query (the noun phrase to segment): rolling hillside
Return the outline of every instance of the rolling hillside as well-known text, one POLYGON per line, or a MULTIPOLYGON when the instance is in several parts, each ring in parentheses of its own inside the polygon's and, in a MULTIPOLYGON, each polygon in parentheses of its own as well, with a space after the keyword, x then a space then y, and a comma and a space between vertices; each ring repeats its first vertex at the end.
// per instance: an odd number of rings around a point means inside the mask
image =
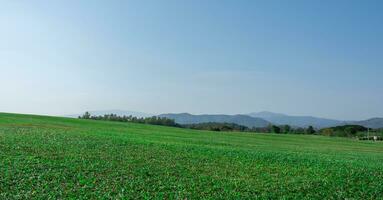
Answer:
POLYGON ((174 119, 176 123, 183 124, 194 124, 211 122, 228 123, 234 123, 240 125, 246 126, 250 128, 255 127, 266 127, 271 123, 263 119, 251 117, 246 115, 194 115, 187 113, 181 113, 179 114, 163 114, 158 116, 163 117, 165 117, 170 119, 174 119))
POLYGON ((0 199, 75 199, 79 197, 86 199, 379 199, 383 193, 383 143, 366 142, 348 139, 303 135, 286 135, 199 131, 193 130, 140 124, 98 121, 54 117, 8 114, 0 114, 0 199))

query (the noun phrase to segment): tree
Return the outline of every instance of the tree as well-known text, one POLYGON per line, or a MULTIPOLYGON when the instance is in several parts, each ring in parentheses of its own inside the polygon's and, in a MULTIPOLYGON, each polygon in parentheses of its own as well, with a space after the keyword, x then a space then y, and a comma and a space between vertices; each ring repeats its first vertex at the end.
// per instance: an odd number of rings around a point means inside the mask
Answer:
POLYGON ((334 133, 334 131, 330 128, 326 128, 322 130, 321 133, 323 135, 328 136, 332 136, 334 133))
POLYGON ((316 132, 314 128, 312 127, 314 126, 310 126, 306 129, 306 133, 309 134, 314 134, 316 132))
POLYGON ((357 131, 357 129, 353 127, 346 127, 344 131, 346 133, 350 136, 352 136, 356 135, 357 131))
POLYGON ((290 133, 291 129, 292 128, 288 125, 284 125, 283 127, 282 125, 282 132, 285 133, 290 133))
POLYGON ((91 117, 91 115, 87 110, 83 115, 78 118, 83 119, 90 119, 91 117))
POLYGON ((280 127, 273 125, 272 125, 271 129, 272 127, 272 132, 275 133, 280 133, 281 131, 280 127))

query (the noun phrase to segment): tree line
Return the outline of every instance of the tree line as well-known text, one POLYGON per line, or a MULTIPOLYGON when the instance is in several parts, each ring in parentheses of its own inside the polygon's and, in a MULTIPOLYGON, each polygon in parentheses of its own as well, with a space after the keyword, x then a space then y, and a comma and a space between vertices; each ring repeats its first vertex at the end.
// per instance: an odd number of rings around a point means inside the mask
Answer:
POLYGON ((83 115, 78 117, 80 119, 103 120, 106 121, 129 122, 146 124, 159 125, 168 126, 179 127, 181 126, 174 121, 174 120, 162 117, 153 116, 151 117, 143 117, 127 116, 119 116, 115 114, 108 114, 97 116, 93 116, 88 112, 86 112, 83 115))
POLYGON ((202 130, 217 131, 236 131, 240 132, 244 131, 248 131, 249 129, 248 127, 240 125, 233 123, 226 123, 210 122, 206 122, 208 123, 189 124, 182 125, 182 127, 192 129, 202 130))
POLYGON ((314 134, 317 132, 312 125, 306 128, 298 127, 292 127, 289 125, 270 125, 266 127, 256 128, 250 128, 249 131, 252 132, 267 133, 286 134, 314 134))
POLYGON ((361 137, 369 135, 382 136, 383 136, 383 129, 370 129, 363 126, 357 125, 345 125, 341 126, 337 126, 328 128, 321 129, 320 132, 321 135, 331 136, 346 137, 361 137))
POLYGON ((218 131, 235 131, 244 132, 265 133, 287 134, 315 134, 316 130, 311 126, 310 126, 306 128, 294 128, 288 125, 282 125, 278 126, 276 125, 270 125, 266 127, 255 127, 251 128, 233 123, 216 123, 208 122, 210 123, 205 123, 193 124, 183 125, 183 127, 187 128, 203 130, 218 131))

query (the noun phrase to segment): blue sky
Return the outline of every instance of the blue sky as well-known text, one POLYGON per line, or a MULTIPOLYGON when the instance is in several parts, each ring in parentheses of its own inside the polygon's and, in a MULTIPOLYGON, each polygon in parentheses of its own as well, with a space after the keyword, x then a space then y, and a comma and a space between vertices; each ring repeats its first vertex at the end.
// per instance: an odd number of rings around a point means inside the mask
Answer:
POLYGON ((347 0, 325 1, 249 1, 208 0, 120 1, 26 1, 0 0, 0 111, 57 115, 77 113, 89 110, 119 109, 140 111, 154 114, 172 112, 209 113, 246 113, 265 110, 297 115, 310 115, 347 120, 383 116, 383 25, 383 2, 378 0, 358 1, 347 0))

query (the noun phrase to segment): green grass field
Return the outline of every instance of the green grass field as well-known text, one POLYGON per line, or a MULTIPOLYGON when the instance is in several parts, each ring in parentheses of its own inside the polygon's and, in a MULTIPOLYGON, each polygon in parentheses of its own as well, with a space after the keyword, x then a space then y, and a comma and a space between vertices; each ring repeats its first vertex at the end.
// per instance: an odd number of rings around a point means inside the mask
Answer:
POLYGON ((134 199, 139 198, 174 199, 317 199, 383 199, 383 143, 340 138, 333 138, 321 136, 210 132, 139 124, 110 122, 11 114, 0 114, 0 199, 61 199, 65 198, 80 199, 134 199))

